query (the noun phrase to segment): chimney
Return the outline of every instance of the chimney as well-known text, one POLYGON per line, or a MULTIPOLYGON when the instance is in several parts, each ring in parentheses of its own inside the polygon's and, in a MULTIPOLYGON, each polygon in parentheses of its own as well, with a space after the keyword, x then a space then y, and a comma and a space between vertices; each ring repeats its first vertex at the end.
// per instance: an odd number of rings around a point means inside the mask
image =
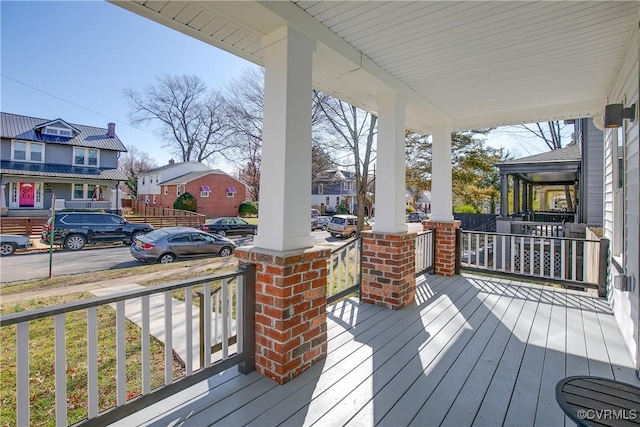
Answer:
POLYGON ((108 137, 113 138, 115 137, 115 123, 108 123, 108 128, 107 133, 108 137))
POLYGON ((175 163, 174 159, 170 159, 168 163, 170 164, 174 164, 175 163))

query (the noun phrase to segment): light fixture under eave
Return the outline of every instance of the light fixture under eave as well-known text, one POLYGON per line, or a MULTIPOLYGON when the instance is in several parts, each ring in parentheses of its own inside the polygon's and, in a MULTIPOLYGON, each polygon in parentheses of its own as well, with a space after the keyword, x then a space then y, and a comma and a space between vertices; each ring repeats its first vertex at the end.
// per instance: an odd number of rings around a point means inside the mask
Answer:
POLYGON ((628 119, 634 121, 636 117, 636 105, 635 103, 625 109, 622 103, 616 104, 610 104, 605 107, 604 122, 604 128, 617 128, 622 126, 623 119, 628 119))

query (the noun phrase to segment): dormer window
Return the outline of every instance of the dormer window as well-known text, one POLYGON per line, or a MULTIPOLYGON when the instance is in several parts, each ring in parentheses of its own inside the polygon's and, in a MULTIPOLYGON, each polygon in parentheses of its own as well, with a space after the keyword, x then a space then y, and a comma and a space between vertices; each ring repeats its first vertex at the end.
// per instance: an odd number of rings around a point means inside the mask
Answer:
POLYGON ((46 126, 43 130, 43 134, 59 136, 68 137, 72 137, 73 135, 71 130, 66 128, 57 127, 51 126, 46 126))
POLYGON ((79 166, 90 166, 95 167, 99 166, 99 150, 90 148, 78 147, 74 147, 74 165, 79 166))

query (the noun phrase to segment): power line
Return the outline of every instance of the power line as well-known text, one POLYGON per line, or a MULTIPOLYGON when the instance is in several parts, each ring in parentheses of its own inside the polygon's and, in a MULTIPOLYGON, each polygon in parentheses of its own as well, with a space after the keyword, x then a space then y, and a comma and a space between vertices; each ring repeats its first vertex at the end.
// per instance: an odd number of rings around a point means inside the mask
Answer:
POLYGON ((147 130, 132 125, 126 122, 93 110, 89 108, 83 106, 46 91, 38 88, 26 83, 4 74, 0 73, 1 76, 14 82, 22 85, 36 91, 44 94, 61 101, 82 109, 92 113, 106 118, 113 121, 124 125, 129 126, 137 130, 142 131, 153 134, 147 130))

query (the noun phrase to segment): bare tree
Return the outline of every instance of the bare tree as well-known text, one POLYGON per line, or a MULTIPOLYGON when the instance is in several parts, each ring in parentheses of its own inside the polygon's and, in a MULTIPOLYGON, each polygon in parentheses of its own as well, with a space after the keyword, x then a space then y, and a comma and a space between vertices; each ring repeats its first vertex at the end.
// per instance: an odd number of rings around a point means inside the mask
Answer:
MULTIPOLYGON (((258 201, 261 164, 262 135, 264 98, 264 69, 252 67, 247 69, 227 86, 225 96, 226 122, 229 128, 228 137, 233 146, 231 157, 235 159, 238 166, 239 179, 248 187, 250 195, 254 200, 258 201)), ((312 170, 312 177, 318 167, 324 167, 331 162, 331 158, 322 147, 320 137, 315 131, 312 137, 312 163, 316 168, 312 170)), ((324 118, 314 102, 312 109, 312 129, 317 129, 319 124, 324 118)))
POLYGON ((375 150, 374 143, 377 130, 377 116, 373 115, 323 93, 314 91, 314 101, 322 115, 323 120, 322 126, 331 137, 328 141, 329 147, 339 152, 345 153, 343 160, 343 166, 353 167, 355 172, 358 227, 358 232, 362 231, 368 183, 369 170, 370 166, 375 159, 375 150))
POLYGON ((124 93, 131 106, 130 121, 134 124, 159 123, 158 131, 167 148, 183 161, 214 162, 216 155, 224 155, 229 148, 226 137, 227 129, 223 107, 223 97, 216 91, 207 89, 206 85, 199 77, 186 75, 179 76, 164 75, 157 77, 156 83, 148 85, 140 92, 127 88, 124 93))
MULTIPOLYGON (((563 134, 564 126, 561 125, 560 121, 550 121, 543 123, 536 123, 533 125, 520 125, 518 127, 527 131, 534 135, 538 139, 542 140, 550 150, 555 150, 563 148, 563 134)), ((572 212, 575 211, 575 203, 574 203, 569 185, 565 185, 564 187, 566 202, 567 200, 567 210, 572 212)))
POLYGON ((122 154, 118 161, 118 169, 122 174, 126 176, 126 181, 122 184, 129 192, 134 199, 137 198, 137 175, 148 170, 155 168, 156 164, 155 160, 151 159, 147 153, 139 150, 134 145, 129 145, 127 148, 127 152, 122 154))

